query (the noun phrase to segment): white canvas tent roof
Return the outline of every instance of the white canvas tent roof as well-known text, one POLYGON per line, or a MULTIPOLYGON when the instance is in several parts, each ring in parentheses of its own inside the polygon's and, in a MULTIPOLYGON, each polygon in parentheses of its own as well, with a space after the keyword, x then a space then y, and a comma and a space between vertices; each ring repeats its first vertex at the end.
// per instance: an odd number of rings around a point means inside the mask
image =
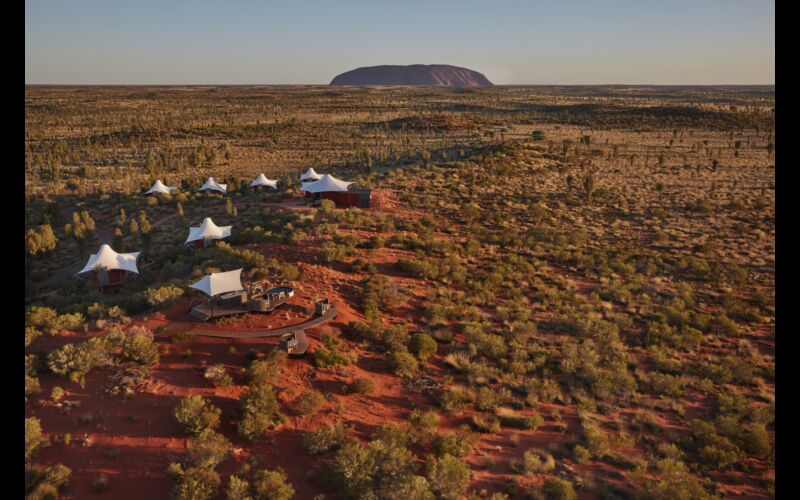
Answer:
POLYGON ((227 184, 220 184, 214 181, 213 177, 209 177, 207 180, 197 191, 212 190, 218 191, 224 194, 227 192, 227 184))
POLYGON ((261 185, 271 187, 277 189, 277 180, 269 180, 262 172, 253 180, 250 186, 253 187, 259 186, 261 185))
POLYGON ((311 180, 318 180, 322 177, 312 168, 314 167, 310 167, 305 173, 300 176, 300 180, 302 181, 311 180))
POLYGON ((177 191, 177 187, 168 186, 164 185, 160 179, 157 179, 149 190, 144 193, 145 195, 150 194, 170 194, 177 191))
POLYGON ((190 227, 189 231, 189 235, 185 243, 187 244, 193 241, 209 239, 222 239, 230 236, 232 226, 227 226, 219 227, 207 216, 199 227, 190 227))
POLYGON ((103 244, 97 254, 91 254, 89 260, 82 270, 76 274, 80 274, 95 270, 121 270, 133 272, 138 274, 138 269, 136 263, 140 252, 124 253, 117 253, 107 244, 103 244))
POLYGON ((223 293, 242 290, 244 289, 241 283, 241 273, 243 269, 241 268, 236 270, 219 273, 212 273, 207 275, 197 282, 189 286, 203 292, 212 297, 223 293))
POLYGON ((348 182, 337 179, 329 174, 325 174, 318 180, 314 182, 304 183, 301 188, 302 191, 306 191, 311 193, 330 192, 344 192, 348 191, 348 187, 355 182, 348 182))

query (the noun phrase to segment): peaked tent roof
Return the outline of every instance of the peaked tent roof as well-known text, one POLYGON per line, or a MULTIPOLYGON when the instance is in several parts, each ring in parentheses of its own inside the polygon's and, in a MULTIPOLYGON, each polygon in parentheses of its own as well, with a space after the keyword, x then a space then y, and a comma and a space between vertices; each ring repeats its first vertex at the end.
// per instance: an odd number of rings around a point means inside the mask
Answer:
POLYGON ((207 180, 197 191, 212 190, 218 191, 222 193, 227 193, 227 184, 220 184, 214 181, 213 177, 209 177, 207 180))
POLYGON ((338 179, 329 174, 325 174, 318 180, 314 182, 305 183, 302 185, 301 190, 313 193, 326 192, 344 192, 348 191, 348 187, 355 182, 347 182, 338 179))
POLYGON ((164 194, 170 194, 177 190, 177 187, 168 186, 164 185, 160 179, 157 179, 154 183, 152 187, 147 191, 143 194, 157 194, 155 193, 164 194))
POLYGON ((80 274, 91 271, 103 269, 108 270, 121 270, 133 272, 138 274, 138 269, 136 263, 138 257, 141 252, 123 253, 117 253, 107 244, 103 244, 97 254, 91 254, 89 260, 82 270, 76 274, 80 274))
POLYGON ((302 181, 309 180, 318 180, 322 177, 312 168, 314 167, 310 167, 305 173, 300 176, 300 180, 302 181))
POLYGON ((262 172, 253 180, 250 186, 253 187, 262 185, 271 187, 277 189, 277 180, 269 180, 262 172))
POLYGON ((219 227, 207 216, 199 227, 190 227, 189 234, 185 244, 198 240, 211 239, 222 239, 230 236, 232 226, 227 226, 219 227))
POLYGON ((207 275, 197 282, 189 286, 203 292, 212 297, 223 293, 242 290, 244 289, 241 283, 241 273, 243 269, 241 268, 236 270, 219 273, 212 273, 207 275))

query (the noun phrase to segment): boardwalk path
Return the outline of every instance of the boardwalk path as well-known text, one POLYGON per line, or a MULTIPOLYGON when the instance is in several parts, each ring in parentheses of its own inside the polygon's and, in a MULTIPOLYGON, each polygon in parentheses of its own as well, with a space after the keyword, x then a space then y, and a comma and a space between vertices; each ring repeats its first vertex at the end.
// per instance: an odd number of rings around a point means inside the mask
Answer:
POLYGON ((335 318, 337 314, 336 309, 332 307, 322 315, 315 317, 305 322, 276 329, 258 332, 245 332, 217 330, 194 330, 190 332, 193 335, 202 336, 232 338, 250 338, 273 337, 293 332, 297 330, 305 330, 325 323, 335 318))

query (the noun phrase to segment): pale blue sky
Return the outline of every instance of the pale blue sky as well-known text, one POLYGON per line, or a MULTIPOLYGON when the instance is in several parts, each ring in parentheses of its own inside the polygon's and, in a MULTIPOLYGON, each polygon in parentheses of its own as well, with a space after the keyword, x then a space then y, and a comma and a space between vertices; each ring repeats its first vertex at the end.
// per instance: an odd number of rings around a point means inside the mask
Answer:
POLYGON ((496 84, 774 84, 775 8, 770 0, 510 1, 437 0, 419 1, 273 1, 85 0, 26 0, 26 83, 81 84, 327 84, 337 74, 357 67, 384 64, 453 64, 480 71, 496 84))

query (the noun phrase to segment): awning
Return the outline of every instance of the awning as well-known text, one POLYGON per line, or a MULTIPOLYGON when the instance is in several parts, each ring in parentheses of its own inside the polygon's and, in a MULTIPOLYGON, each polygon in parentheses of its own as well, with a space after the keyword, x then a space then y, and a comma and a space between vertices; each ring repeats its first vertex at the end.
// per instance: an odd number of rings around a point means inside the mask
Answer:
POLYGON ((103 244, 97 254, 91 254, 89 260, 82 270, 77 273, 78 274, 96 270, 121 270, 133 272, 138 274, 138 269, 136 264, 138 257, 141 252, 123 253, 117 253, 107 244, 103 244))
POLYGON ((303 181, 309 180, 313 181, 318 180, 322 177, 312 168, 309 168, 305 173, 300 176, 300 180, 303 181))
POLYGON ((219 273, 211 273, 189 287, 202 291, 212 297, 223 293, 243 290, 244 288, 241 283, 241 273, 243 269, 241 268, 236 270, 219 273))
POLYGON ((230 236, 232 226, 227 226, 219 227, 210 218, 206 217, 200 226, 196 227, 190 227, 189 235, 184 244, 187 244, 193 241, 209 239, 222 239, 230 236))
POLYGON ((263 186, 261 185, 271 187, 277 189, 277 180, 269 180, 262 172, 251 183, 250 187, 263 186))
POLYGON ((227 184, 220 184, 214 181, 213 177, 209 177, 205 183, 196 191, 201 191, 210 190, 217 191, 225 194, 227 190, 227 184))
POLYGON ((164 185, 160 179, 159 179, 154 182, 152 187, 147 191, 143 194, 170 194, 177 191, 177 187, 168 186, 164 185))
POLYGON ((329 192, 344 192, 348 191, 348 187, 355 182, 348 182, 337 179, 329 174, 324 174, 319 181, 304 183, 300 190, 312 193, 329 192))

